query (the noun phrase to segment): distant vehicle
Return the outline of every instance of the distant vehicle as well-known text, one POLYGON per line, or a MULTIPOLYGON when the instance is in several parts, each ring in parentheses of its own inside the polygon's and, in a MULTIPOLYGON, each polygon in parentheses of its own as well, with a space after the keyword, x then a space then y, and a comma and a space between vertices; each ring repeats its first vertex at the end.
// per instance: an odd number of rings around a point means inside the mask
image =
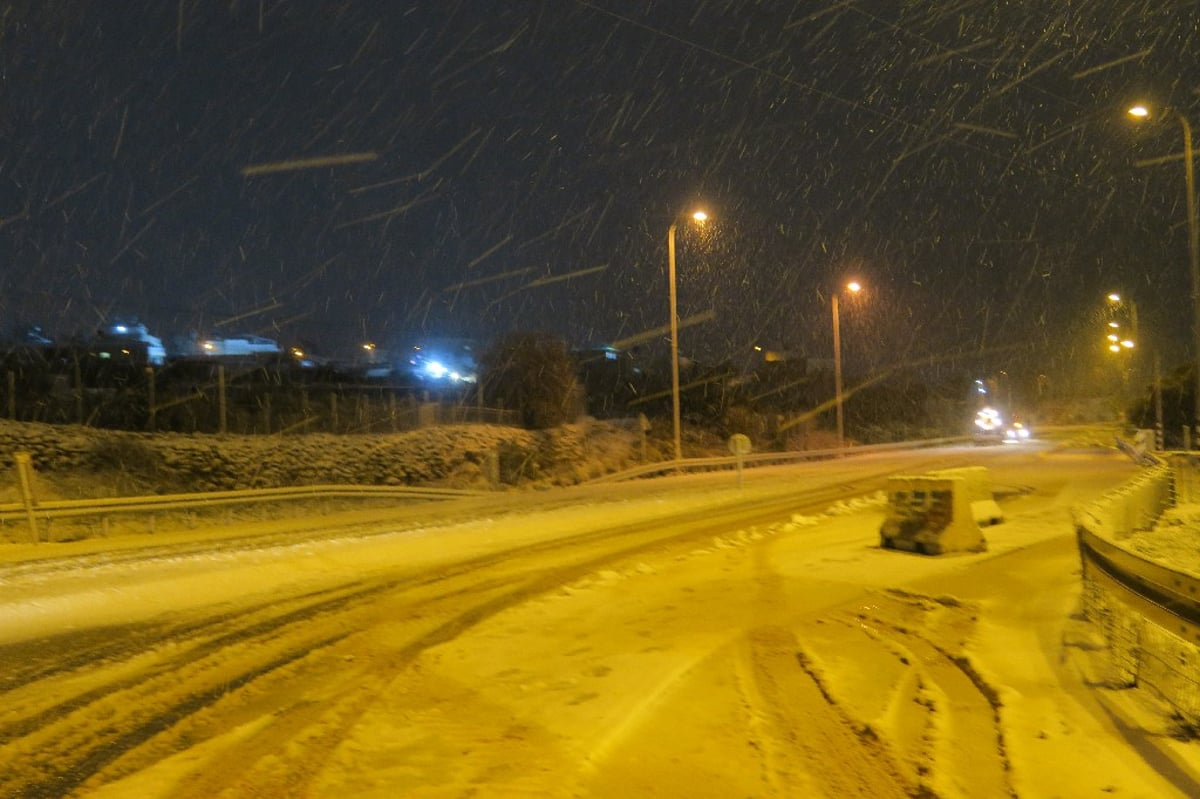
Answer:
POLYGON ((462 383, 475 383, 477 379, 477 364, 472 343, 465 339, 438 339, 434 338, 411 347, 405 366, 407 371, 424 384, 440 385, 450 385, 462 383))
POLYGON ((234 337, 208 339, 201 342, 200 347, 204 355, 215 357, 243 357, 267 354, 278 354, 282 352, 280 345, 275 341, 264 337, 247 335, 234 337))
POLYGON ((1004 425, 1002 417, 998 410, 986 405, 977 412, 974 422, 974 436, 977 443, 998 443, 1004 439, 1004 425))
POLYGON ((1031 430, 1023 421, 1015 420, 1005 428, 1004 439, 1005 443, 1019 443, 1027 440, 1031 438, 1031 430))
POLYGON ((974 423, 975 428, 974 435, 976 443, 1019 443, 1031 439, 1031 430, 1026 423, 1018 419, 1006 422, 1001 412, 994 408, 987 406, 977 412, 974 423))

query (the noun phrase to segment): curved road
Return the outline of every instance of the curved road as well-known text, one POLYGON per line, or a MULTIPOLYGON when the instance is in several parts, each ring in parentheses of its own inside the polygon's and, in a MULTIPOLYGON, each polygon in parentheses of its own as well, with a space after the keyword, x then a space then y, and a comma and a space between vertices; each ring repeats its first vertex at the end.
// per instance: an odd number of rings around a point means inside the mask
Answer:
POLYGON ((739 490, 728 472, 492 498, 317 520, 14 550, 0 563, 0 796, 229 797, 263 796, 1014 796, 1093 795, 1086 784, 1150 786, 1155 796, 1188 795, 1190 773, 1146 765, 1124 742, 1113 742, 1112 768, 1054 780, 1032 764, 1048 750, 1080 743, 1052 731, 1025 741, 1028 706, 1004 695, 1036 696, 1041 712, 1080 728, 1104 716, 1063 663, 1063 636, 1078 588, 1069 508, 1128 479, 1135 467, 1112 454, 1052 452, 1034 447, 924 451, 750 471, 739 490), (1010 521, 988 531, 989 553, 927 558, 877 548, 885 476, 965 464, 988 465, 1010 521), (1016 646, 1021 658, 996 656, 1016 646))

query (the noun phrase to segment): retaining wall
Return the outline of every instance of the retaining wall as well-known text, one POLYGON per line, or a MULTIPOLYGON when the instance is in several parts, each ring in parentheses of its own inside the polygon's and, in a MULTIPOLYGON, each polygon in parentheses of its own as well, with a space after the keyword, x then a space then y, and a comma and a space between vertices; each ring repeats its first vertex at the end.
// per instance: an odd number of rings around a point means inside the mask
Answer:
MULTIPOLYGON (((1084 614, 1102 631, 1108 650, 1106 682, 1112 686, 1147 687, 1172 707, 1183 724, 1193 729, 1200 726, 1200 647, 1148 619, 1122 599, 1102 572, 1089 562, 1087 552, 1081 547, 1084 561, 1082 572, 1082 601, 1084 614)), ((1117 545, 1135 531, 1153 529, 1156 519, 1175 502, 1175 470, 1165 465, 1147 470, 1130 482, 1093 503, 1076 510, 1076 526, 1117 545)))

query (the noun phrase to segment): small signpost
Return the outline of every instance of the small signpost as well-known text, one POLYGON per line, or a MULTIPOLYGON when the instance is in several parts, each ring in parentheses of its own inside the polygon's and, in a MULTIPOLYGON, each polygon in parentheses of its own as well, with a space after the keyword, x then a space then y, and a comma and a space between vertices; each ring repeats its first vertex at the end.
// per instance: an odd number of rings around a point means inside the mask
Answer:
POLYGON ((752 443, 748 436, 739 433, 731 435, 728 441, 728 446, 730 453, 736 456, 736 466, 738 483, 738 487, 741 488, 743 483, 743 457, 752 451, 752 443))

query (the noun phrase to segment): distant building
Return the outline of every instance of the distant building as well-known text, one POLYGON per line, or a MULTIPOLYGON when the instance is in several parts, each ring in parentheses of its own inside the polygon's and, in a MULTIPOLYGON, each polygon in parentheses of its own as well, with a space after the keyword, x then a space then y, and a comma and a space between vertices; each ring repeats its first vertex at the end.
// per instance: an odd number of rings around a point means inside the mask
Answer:
POLYGON ((264 355, 273 355, 282 353, 282 349, 276 341, 264 337, 252 335, 238 335, 236 336, 204 339, 200 343, 200 354, 211 357, 243 358, 264 355))
POLYGON ((152 366, 162 366, 166 360, 166 351, 160 338, 149 333, 147 326, 134 319, 122 320, 118 319, 101 326, 97 332, 99 348, 102 352, 105 347, 123 348, 120 354, 140 359, 143 349, 146 363, 152 366))

